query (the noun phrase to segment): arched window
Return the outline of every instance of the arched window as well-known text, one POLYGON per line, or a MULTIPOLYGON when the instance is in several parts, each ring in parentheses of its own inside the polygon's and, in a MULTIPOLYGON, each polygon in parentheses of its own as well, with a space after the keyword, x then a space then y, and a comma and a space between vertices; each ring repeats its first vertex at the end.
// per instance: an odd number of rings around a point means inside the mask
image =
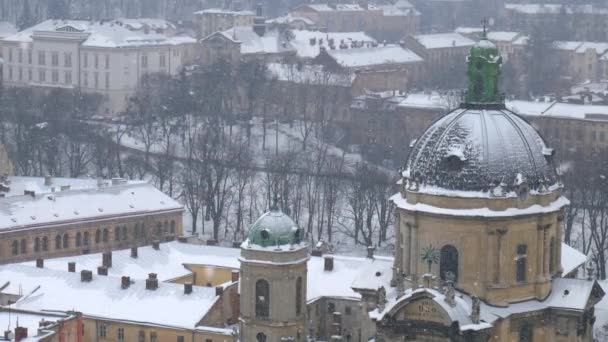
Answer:
POLYGON ((171 234, 175 234, 176 228, 176 224, 174 220, 172 220, 170 224, 170 232, 171 234))
POLYGON ((526 280, 526 275, 527 261, 526 263, 527 257, 527 245, 523 244, 521 244, 517 246, 516 276, 516 281, 519 282, 525 282, 526 280))
POLYGON ((76 237, 76 242, 75 242, 77 247, 80 247, 82 244, 82 236, 81 232, 77 232, 76 237))
POLYGON ((48 251, 49 245, 49 240, 47 236, 44 236, 42 239, 42 251, 48 251))
POLYGON ((146 340, 146 335, 144 331, 142 330, 140 330, 138 334, 138 342, 145 342, 146 340))
POLYGON ((266 342, 267 340, 267 338, 265 334, 261 332, 257 334, 256 337, 257 342, 266 342))
POLYGON ((62 245, 62 239, 61 235, 56 235, 55 240, 55 249, 61 249, 62 245))
POLYGON ((162 223, 158 222, 160 223, 157 223, 156 230, 156 236, 161 236, 162 230, 162 223))
POLYGON ((101 232, 98 228, 95 233, 95 243, 97 243, 97 244, 101 242, 101 232))
POLYGON ((302 290, 303 292, 302 283, 302 277, 298 277, 296 281, 295 296, 295 301, 296 315, 301 315, 302 311, 302 290))
POLYGON ((440 276, 443 281, 448 280, 447 274, 451 273, 453 277, 454 282, 457 282, 458 276, 458 251, 454 246, 450 245, 446 245, 441 248, 440 253, 440 276))
POLYGON ((34 250, 35 252, 39 252, 40 250, 40 238, 38 237, 37 236, 34 240, 34 250))
POLYGON ((63 236, 63 246, 64 250, 65 248, 69 248, 69 236, 66 232, 63 236))
POLYGON ((12 255, 18 255, 19 253, 19 241, 17 240, 13 240, 12 245, 12 255))
POLYGON ((269 317, 270 302, 269 291, 269 283, 265 280, 261 279, 256 282, 255 287, 255 307, 256 317, 266 318, 269 317))
POLYGON ((169 231, 169 226, 168 221, 165 221, 164 224, 164 232, 166 235, 169 231))
POLYGON ((116 226, 114 230, 114 239, 115 241, 119 241, 120 239, 120 227, 118 226, 116 226))
POLYGON ((20 250, 22 254, 26 254, 27 252, 27 241, 26 239, 22 239, 20 245, 20 250))
POLYGON ((102 239, 104 243, 107 243, 109 240, 109 233, 108 228, 104 228, 102 232, 102 239))
POLYGON ((127 240, 128 236, 128 233, 126 225, 125 227, 124 225, 121 229, 122 240, 127 240))
POLYGON ((533 332, 532 328, 529 324, 525 324, 520 328, 519 333, 519 342, 532 342, 533 340, 533 332))
POLYGON ((138 239, 139 237, 139 223, 135 223, 133 231, 134 239, 138 239))
POLYGON ((555 259, 556 254, 555 247, 555 239, 553 236, 550 240, 549 249, 549 271, 552 276, 555 271, 556 265, 555 259))
POLYGON ((86 230, 83 234, 83 244, 84 246, 88 246, 89 244, 90 239, 89 238, 89 232, 87 231, 86 230))

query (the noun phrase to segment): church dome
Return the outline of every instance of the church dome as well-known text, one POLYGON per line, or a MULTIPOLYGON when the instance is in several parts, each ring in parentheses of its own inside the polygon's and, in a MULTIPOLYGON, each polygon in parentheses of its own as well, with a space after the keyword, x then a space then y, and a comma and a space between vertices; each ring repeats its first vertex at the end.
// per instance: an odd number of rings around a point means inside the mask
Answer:
POLYGON ((263 247, 270 246, 277 246, 291 244, 299 244, 302 239, 303 232, 291 218, 280 210, 276 206, 256 220, 250 228, 248 236, 249 243, 259 245, 263 247))
POLYGON ((407 162, 405 175, 419 187, 430 187, 450 190, 465 191, 487 192, 499 187, 508 192, 519 189, 522 184, 526 184, 530 190, 544 191, 557 182, 557 174, 552 162, 552 149, 547 148, 542 138, 534 128, 519 116, 499 106, 489 106, 468 108, 465 104, 462 108, 452 111, 434 123, 414 145, 407 162))

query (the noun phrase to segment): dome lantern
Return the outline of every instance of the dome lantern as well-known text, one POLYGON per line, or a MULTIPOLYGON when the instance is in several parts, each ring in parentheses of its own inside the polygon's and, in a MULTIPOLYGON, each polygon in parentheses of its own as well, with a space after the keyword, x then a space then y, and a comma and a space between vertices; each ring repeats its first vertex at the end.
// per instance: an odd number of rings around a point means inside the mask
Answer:
POLYGON ((496 46, 487 39, 485 22, 483 32, 480 41, 472 47, 467 58, 468 89, 465 98, 465 106, 470 107, 475 107, 481 105, 495 105, 499 107, 504 107, 504 97, 499 91, 499 86, 500 70, 502 63, 502 58, 496 46))

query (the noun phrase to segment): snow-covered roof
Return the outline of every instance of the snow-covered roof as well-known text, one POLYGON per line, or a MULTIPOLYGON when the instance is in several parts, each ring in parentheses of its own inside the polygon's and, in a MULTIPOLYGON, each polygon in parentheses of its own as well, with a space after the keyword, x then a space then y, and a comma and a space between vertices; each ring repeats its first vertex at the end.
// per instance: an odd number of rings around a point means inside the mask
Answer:
POLYGON ((352 81, 355 79, 355 75, 351 73, 334 73, 327 71, 325 71, 322 65, 312 65, 304 64, 300 66, 293 64, 269 63, 268 68, 269 73, 278 80, 292 82, 299 84, 324 85, 328 85, 348 87, 352 85, 352 81))
POLYGON ((410 93, 399 103, 398 107, 405 107, 422 108, 433 109, 446 110, 450 109, 449 96, 440 94, 436 92, 429 93, 410 93))
POLYGON ((395 5, 379 5, 378 8, 382 10, 383 14, 383 16, 408 16, 413 15, 418 16, 422 14, 413 8, 400 7, 395 5))
POLYGON ((295 48, 298 57, 305 58, 313 58, 319 55, 322 47, 329 51, 330 49, 330 42, 333 38, 333 45, 337 48, 343 43, 347 44, 349 49, 353 43, 358 44, 358 46, 368 46, 375 43, 377 41, 363 32, 325 32, 306 30, 292 30, 293 38, 289 43, 295 48))
MULTIPOLYGON (((3 331, 8 330, 14 331, 17 326, 27 328, 29 337, 21 341, 28 342, 37 341, 45 337, 51 336, 54 332, 48 331, 42 332, 41 334, 37 333, 41 323, 48 324, 52 324, 56 322, 71 318, 71 317, 65 314, 35 313, 17 312, 13 310, 9 311, 4 309, 0 309, 0 327, 2 327, 3 331)), ((0 341, 4 341, 1 336, 0 341)))
POLYGON ((561 262, 563 270, 563 274, 567 275, 580 267, 585 264, 589 257, 587 256, 576 249, 562 242, 562 252, 561 262))
MULTIPOLYGON (((138 252, 138 258, 130 258, 130 249, 113 251, 112 256, 112 267, 108 269, 108 276, 118 278, 126 274, 133 279, 146 279, 149 273, 156 273, 159 281, 166 281, 187 275, 192 272, 183 265, 199 265, 228 268, 236 270, 240 268, 240 249, 189 244, 174 242, 160 243, 160 250, 154 250, 151 246, 139 247, 138 252)), ((374 259, 331 255, 334 259, 334 267, 332 271, 324 271, 324 257, 310 257, 308 264, 308 270, 307 301, 313 301, 321 297, 334 297, 359 299, 360 295, 353 290, 351 286, 364 289, 377 289, 377 285, 389 279, 393 259, 388 257, 375 257, 374 259), (375 277, 376 272, 382 272, 381 277, 375 277)), ((76 262, 76 272, 85 269, 95 270, 101 263, 102 257, 101 253, 49 259, 45 260, 45 269, 67 272, 67 262, 76 262)), ((18 294, 30 292, 39 282, 17 282, 11 281, 0 293, 18 294)), ((11 279, 2 277, 3 272, 0 272, 0 288, 11 279)), ((34 268, 35 262, 24 262, 21 266, 34 268)))
POLYGON ((342 11, 344 12, 359 11, 378 10, 378 7, 374 5, 369 5, 365 7, 359 4, 336 4, 319 3, 315 4, 311 4, 301 5, 310 8, 315 11, 322 12, 327 12, 342 11))
POLYGON ((412 37, 425 48, 428 49, 433 49, 455 47, 472 47, 476 42, 458 33, 450 33, 446 33, 428 34, 416 35, 412 37))
POLYGON ((0 283, 7 281, 24 284, 37 284, 31 292, 27 293, 11 306, 16 309, 38 312, 51 310, 61 312, 78 311, 89 317, 103 318, 190 329, 194 327, 207 313, 218 298, 214 287, 203 287, 195 286, 192 294, 184 294, 183 284, 161 283, 156 290, 146 290, 145 280, 133 279, 131 285, 126 289, 121 289, 121 277, 93 275, 92 282, 81 282, 81 274, 15 264, 0 266, 0 283))
MULTIPOLYGON (((7 179, 6 186, 10 188, 7 192, 0 191, 2 193, 7 197, 24 195, 24 191, 33 191, 37 194, 43 194, 55 192, 59 192, 69 186, 69 190, 81 190, 98 188, 98 181, 105 187, 112 185, 112 180, 99 180, 92 178, 72 178, 52 177, 49 185, 45 185, 45 177, 9 176, 7 179)), ((128 184, 140 184, 144 181, 124 181, 128 184)))
POLYGON ((133 215, 157 212, 176 211, 183 211, 183 206, 148 183, 136 183, 88 189, 41 194, 16 196, 4 198, 0 198, 0 229, 10 230, 27 229, 33 227, 61 224, 79 221, 110 218, 120 215, 133 215))
POLYGON ((463 34, 468 34, 481 33, 483 32, 483 28, 481 27, 457 27, 455 30, 456 33, 463 34))
MULTIPOLYGON (((81 34, 83 41, 81 45, 87 47, 96 47, 119 48, 156 45, 177 45, 185 43, 196 43, 195 39, 188 37, 189 39, 180 39, 151 31, 147 33, 135 30, 130 30, 128 25, 118 21, 98 21, 76 20, 47 20, 43 22, 12 35, 6 37, 2 40, 7 42, 26 43, 32 42, 34 36, 44 37, 50 35, 54 37, 58 35, 63 34, 72 37, 76 34, 81 34)), ((135 20, 131 23, 135 24, 139 21, 135 20)))
POLYGON ((573 41, 557 41, 552 44, 556 49, 570 51, 577 53, 585 53, 588 49, 595 50, 598 55, 601 55, 608 51, 608 43, 602 42, 595 42, 573 41))
POLYGON ((587 4, 562 6, 562 4, 515 4, 505 4, 505 9, 511 10, 523 14, 562 14, 560 13, 571 14, 577 13, 586 14, 604 14, 608 13, 607 9, 587 4))
POLYGON ((223 32, 241 42, 241 54, 273 54, 295 52, 295 50, 285 36, 277 29, 267 29, 264 35, 260 36, 249 26, 236 26, 223 32))
POLYGON ((256 14, 252 11, 248 10, 239 10, 241 11, 218 8, 209 8, 211 9, 207 9, 194 12, 195 15, 210 14, 217 14, 232 15, 239 16, 237 15, 248 16, 253 16, 256 14))
POLYGON ((308 18, 300 16, 295 16, 290 13, 288 13, 288 14, 271 19, 265 20, 269 24, 290 24, 294 22, 301 21, 305 23, 307 25, 314 25, 314 21, 308 18))
POLYGON ((562 103, 554 101, 546 102, 516 100, 506 101, 506 105, 508 109, 518 114, 526 116, 556 117, 561 118, 602 121, 608 121, 608 106, 604 105, 591 105, 567 103, 562 103))
POLYGON ((366 67, 389 64, 403 64, 423 62, 422 58, 410 50, 397 45, 382 45, 377 47, 329 50, 327 53, 339 64, 348 68, 355 68, 366 67))
POLYGON ((114 20, 117 23, 121 23, 126 26, 131 30, 136 31, 142 30, 147 27, 152 30, 163 30, 176 29, 176 26, 172 23, 164 19, 156 18, 119 18, 114 20))
POLYGON ((497 41, 512 42, 522 34, 520 32, 504 31, 488 31, 487 36, 488 40, 493 41, 497 41))

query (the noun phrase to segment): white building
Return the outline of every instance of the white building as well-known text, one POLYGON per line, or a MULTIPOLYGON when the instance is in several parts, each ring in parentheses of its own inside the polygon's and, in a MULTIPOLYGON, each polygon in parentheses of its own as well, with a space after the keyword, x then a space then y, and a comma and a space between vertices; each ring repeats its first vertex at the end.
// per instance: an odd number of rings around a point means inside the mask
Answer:
POLYGON ((109 115, 124 110, 129 96, 133 94, 142 75, 159 72, 173 75, 177 74, 184 63, 193 58, 196 41, 190 37, 171 37, 159 30, 157 23, 152 26, 142 23, 138 26, 133 19, 127 23, 123 20, 110 21, 56 20, 49 20, 0 40, 4 58, 3 71, 3 82, 5 86, 35 86, 40 87, 79 88, 86 92, 99 93, 105 97, 102 113, 109 115))

